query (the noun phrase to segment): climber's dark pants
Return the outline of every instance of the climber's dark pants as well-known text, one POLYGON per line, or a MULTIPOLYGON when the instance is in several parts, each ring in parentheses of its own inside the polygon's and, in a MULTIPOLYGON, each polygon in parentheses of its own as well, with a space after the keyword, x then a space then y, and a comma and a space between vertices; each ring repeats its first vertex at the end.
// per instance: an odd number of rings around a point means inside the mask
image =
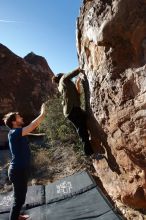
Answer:
POLYGON ((68 117, 68 119, 72 122, 76 129, 78 134, 81 139, 82 142, 84 146, 84 151, 87 156, 92 155, 94 153, 91 147, 90 141, 89 140, 89 136, 86 123, 87 121, 87 117, 85 111, 84 111, 79 107, 74 107, 71 111, 68 117))
POLYGON ((28 169, 15 169, 9 168, 8 173, 10 181, 13 183, 13 187, 14 199, 10 213, 9 220, 17 220, 19 216, 20 212, 20 211, 22 207, 25 202, 26 195, 27 191, 27 187, 28 179, 29 174, 28 169))

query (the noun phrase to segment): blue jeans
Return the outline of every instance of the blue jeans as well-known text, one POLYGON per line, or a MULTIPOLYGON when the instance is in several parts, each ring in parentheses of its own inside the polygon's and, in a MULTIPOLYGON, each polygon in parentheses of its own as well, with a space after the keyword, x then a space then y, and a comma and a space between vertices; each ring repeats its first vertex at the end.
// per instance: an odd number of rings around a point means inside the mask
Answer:
POLYGON ((18 220, 19 215, 22 207, 25 202, 25 201, 27 190, 28 177, 29 175, 28 169, 15 169, 10 166, 8 171, 8 175, 11 182, 13 183, 13 187, 14 199, 10 213, 9 220, 18 220))
POLYGON ((91 146, 89 139, 89 136, 86 123, 87 121, 87 117, 85 111, 84 111, 79 107, 73 107, 68 117, 68 119, 72 122, 76 129, 79 136, 80 137, 83 144, 84 148, 85 155, 89 156, 93 154, 94 153, 91 146))

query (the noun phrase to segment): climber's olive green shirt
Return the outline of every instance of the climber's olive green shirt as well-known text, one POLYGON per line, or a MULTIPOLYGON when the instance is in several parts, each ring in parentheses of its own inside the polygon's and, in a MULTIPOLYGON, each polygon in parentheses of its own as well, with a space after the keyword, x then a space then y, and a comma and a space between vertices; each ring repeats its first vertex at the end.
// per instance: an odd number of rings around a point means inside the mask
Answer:
POLYGON ((80 105, 80 96, 77 90, 75 85, 69 77, 69 73, 68 75, 63 75, 60 80, 59 83, 58 89, 61 94, 63 99, 62 103, 63 107, 63 112, 65 117, 69 117, 68 116, 70 113, 73 107, 79 107, 80 105))

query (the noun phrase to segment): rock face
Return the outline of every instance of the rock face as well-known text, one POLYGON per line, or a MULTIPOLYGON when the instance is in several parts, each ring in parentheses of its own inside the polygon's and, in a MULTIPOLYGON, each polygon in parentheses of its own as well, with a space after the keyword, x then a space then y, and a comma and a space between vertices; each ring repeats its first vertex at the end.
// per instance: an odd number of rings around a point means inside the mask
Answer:
POLYGON ((108 159, 99 162, 97 166, 97 172, 106 190, 113 199, 120 200, 131 207, 140 208, 146 208, 146 12, 146 0, 84 0, 77 23, 77 45, 80 65, 85 71, 86 78, 85 83, 88 111, 91 119, 89 125, 95 128, 90 130, 94 140, 98 145, 99 149, 105 150, 108 159))
POLYGON ((33 53, 28 54, 25 58, 21 58, 13 53, 7 48, 4 45, 0 44, 0 124, 2 124, 2 116, 10 111, 18 111, 25 117, 27 122, 33 119, 39 112, 41 104, 54 94, 55 90, 54 86, 51 81, 53 73, 48 65, 46 60, 42 56, 38 56, 33 53))

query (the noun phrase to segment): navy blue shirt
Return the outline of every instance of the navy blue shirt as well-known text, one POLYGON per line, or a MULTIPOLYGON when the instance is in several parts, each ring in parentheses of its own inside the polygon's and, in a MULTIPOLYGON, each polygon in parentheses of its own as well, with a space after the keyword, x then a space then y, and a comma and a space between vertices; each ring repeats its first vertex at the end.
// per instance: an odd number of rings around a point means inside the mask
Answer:
POLYGON ((22 128, 15 128, 10 130, 8 136, 9 144, 10 152, 11 150, 12 159, 10 164, 12 168, 20 169, 23 168, 29 168, 30 164, 30 149, 28 143, 27 137, 26 136, 22 136, 22 128))

